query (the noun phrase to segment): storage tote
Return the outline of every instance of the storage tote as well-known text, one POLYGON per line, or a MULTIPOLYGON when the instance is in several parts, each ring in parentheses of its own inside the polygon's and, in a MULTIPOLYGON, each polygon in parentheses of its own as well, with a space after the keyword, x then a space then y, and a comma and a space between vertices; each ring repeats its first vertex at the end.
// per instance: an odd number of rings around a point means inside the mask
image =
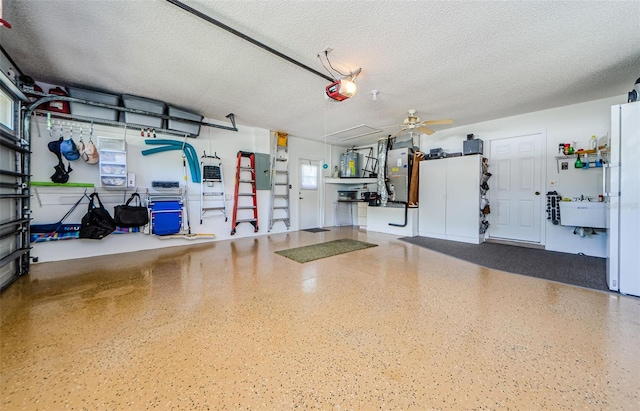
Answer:
MULTIPOLYGON (((118 121, 118 110, 114 109, 100 107, 74 102, 70 102, 70 110, 72 115, 84 116, 89 117, 114 121, 118 121)), ((68 95, 71 97, 115 106, 119 106, 119 96, 112 94, 72 87, 67 87, 68 95)))
MULTIPOLYGON (((122 101, 125 108, 135 109, 157 114, 163 115, 165 114, 166 106, 164 102, 149 99, 130 95, 122 95, 122 101)), ((123 111, 124 122, 139 125, 156 129, 160 129, 164 128, 164 118, 141 114, 123 111)))
MULTIPOLYGON (((168 119, 168 129, 175 131, 179 131, 194 136, 198 136, 200 132, 200 125, 195 123, 187 122, 183 122, 176 120, 168 119)), ((172 117, 177 117, 186 119, 201 122, 203 118, 201 115, 185 110, 170 106, 168 106, 168 115, 172 117)))

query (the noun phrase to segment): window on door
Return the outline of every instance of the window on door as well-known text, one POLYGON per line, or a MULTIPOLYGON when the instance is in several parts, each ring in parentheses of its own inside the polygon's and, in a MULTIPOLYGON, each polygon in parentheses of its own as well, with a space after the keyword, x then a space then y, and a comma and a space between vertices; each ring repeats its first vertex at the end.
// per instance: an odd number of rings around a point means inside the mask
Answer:
POLYGON ((301 189, 306 190, 318 190, 318 166, 311 164, 301 164, 301 189))
POLYGON ((14 116, 14 101, 4 90, 0 88, 0 124, 4 126, 9 130, 14 130, 14 126, 13 122, 14 116))

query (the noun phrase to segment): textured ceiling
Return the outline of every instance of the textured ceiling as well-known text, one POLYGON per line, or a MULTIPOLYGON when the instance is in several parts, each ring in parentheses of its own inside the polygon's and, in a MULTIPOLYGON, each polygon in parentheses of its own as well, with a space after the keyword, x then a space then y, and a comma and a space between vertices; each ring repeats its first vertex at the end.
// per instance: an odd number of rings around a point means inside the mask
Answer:
MULTIPOLYGON (((328 45, 334 49, 329 55, 334 67, 344 72, 361 67, 358 95, 341 103, 324 100, 323 93, 327 81, 192 15, 164 0, 95 1, 79 0, 3 0, 3 18, 13 25, 12 29, 0 28, 1 43, 23 72, 40 81, 63 85, 83 85, 118 93, 134 94, 162 100, 177 106, 193 109, 209 118, 222 121, 233 111, 239 124, 287 132, 296 136, 324 141, 325 135, 364 124, 375 129, 401 123, 410 108, 416 109, 422 120, 452 118, 457 126, 627 93, 640 75, 640 1, 459 1, 226 1, 182 0, 188 5, 320 72, 326 73, 316 56, 328 45), (370 90, 380 90, 374 102, 370 90)), ((345 141, 345 145, 365 144, 398 129, 391 127, 376 135, 345 141)), ((453 126, 434 126, 436 130, 453 126)))

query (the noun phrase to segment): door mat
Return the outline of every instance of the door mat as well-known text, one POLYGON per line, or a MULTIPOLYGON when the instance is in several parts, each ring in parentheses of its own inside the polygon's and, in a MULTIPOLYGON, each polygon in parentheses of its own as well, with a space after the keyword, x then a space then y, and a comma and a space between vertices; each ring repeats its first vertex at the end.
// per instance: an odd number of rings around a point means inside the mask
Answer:
POLYGON ((579 286, 602 291, 608 291, 606 279, 606 259, 602 258, 500 244, 487 242, 479 244, 473 244, 423 237, 402 237, 401 240, 488 268, 579 286))
POLYGON ((300 263, 304 263, 341 254, 378 246, 375 244, 349 239, 340 239, 323 243, 277 251, 275 253, 293 260, 300 263))
POLYGON ((300 231, 303 231, 312 233, 316 233, 329 231, 331 230, 320 228, 311 228, 309 229, 304 229, 300 231))

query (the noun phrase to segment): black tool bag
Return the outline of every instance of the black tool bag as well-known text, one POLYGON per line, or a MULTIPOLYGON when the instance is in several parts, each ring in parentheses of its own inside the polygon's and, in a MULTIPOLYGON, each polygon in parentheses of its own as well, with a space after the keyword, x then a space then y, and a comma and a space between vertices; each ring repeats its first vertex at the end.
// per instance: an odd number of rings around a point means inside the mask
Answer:
POLYGON ((148 211, 147 207, 142 206, 139 194, 133 193, 124 205, 119 205, 114 207, 114 219, 118 227, 138 227, 146 225, 149 220, 148 211), (136 198, 136 205, 128 205, 136 198))
POLYGON ((90 194, 90 201, 88 207, 88 211, 82 219, 79 237, 81 238, 94 239, 101 239, 113 232, 116 228, 116 223, 102 203, 97 193, 90 194), (98 207, 94 203, 95 198, 98 202, 98 207))

